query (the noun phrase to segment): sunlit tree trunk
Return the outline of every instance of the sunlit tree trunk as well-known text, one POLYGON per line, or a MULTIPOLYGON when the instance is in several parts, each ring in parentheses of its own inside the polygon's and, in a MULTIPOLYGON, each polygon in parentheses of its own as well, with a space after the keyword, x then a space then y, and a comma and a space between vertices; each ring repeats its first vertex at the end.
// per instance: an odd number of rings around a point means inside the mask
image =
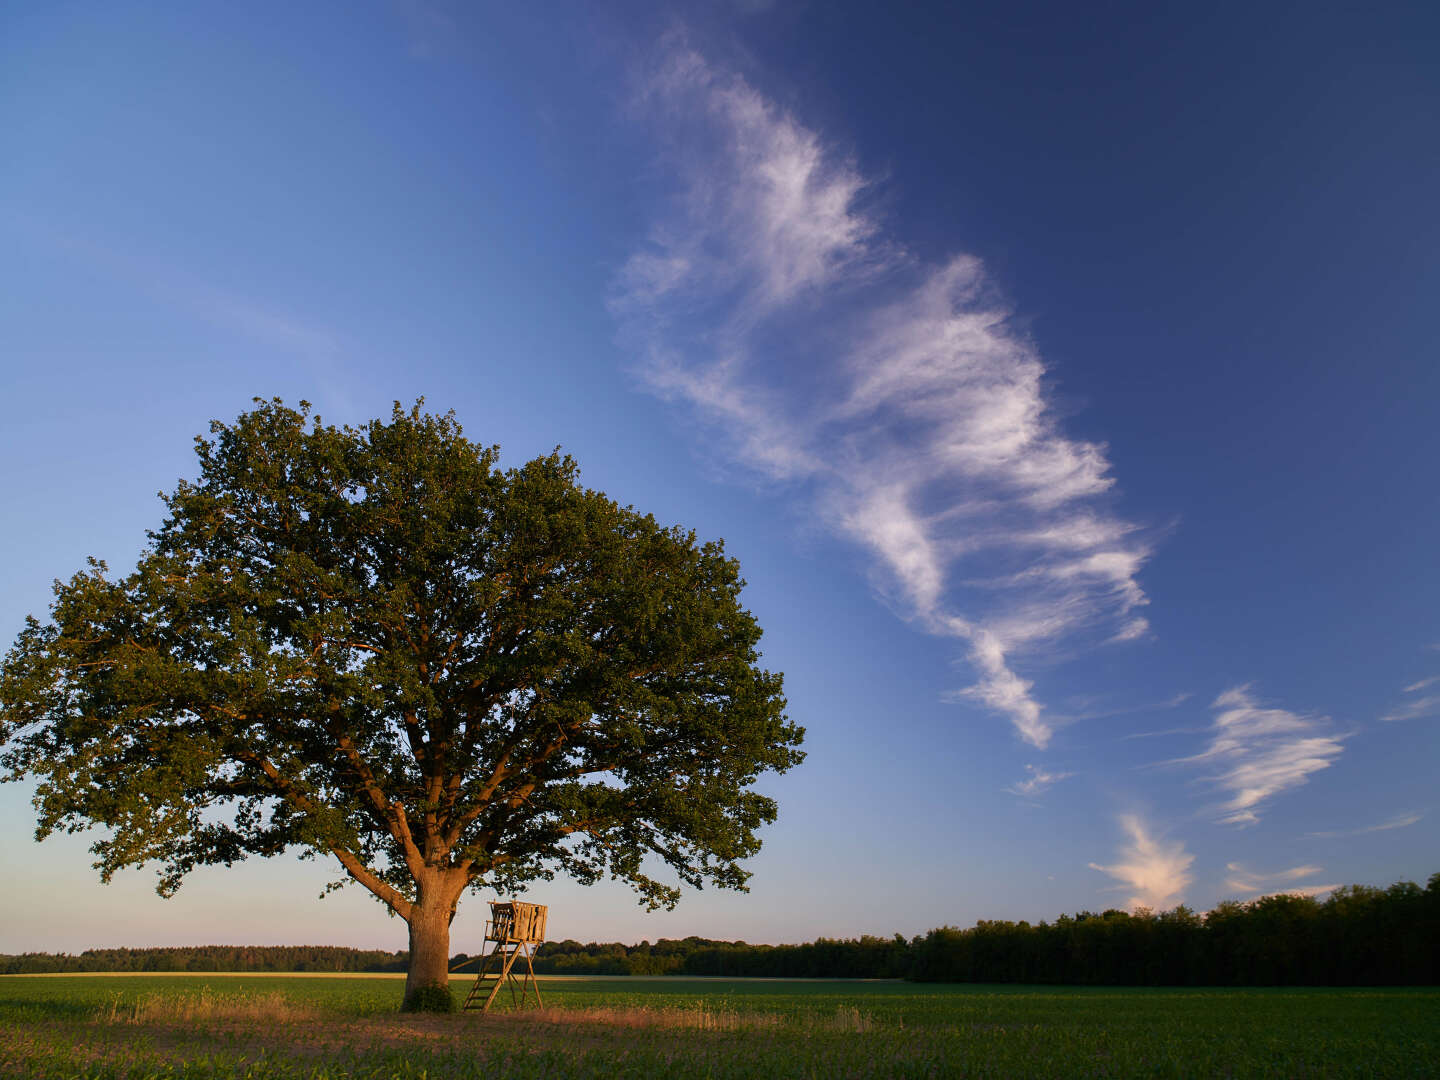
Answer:
POLYGON ((458 886, 441 875, 417 883, 416 899, 408 917, 410 954, 403 1008, 409 1011, 445 1011, 449 1006, 449 974, 450 928, 463 882, 458 886))

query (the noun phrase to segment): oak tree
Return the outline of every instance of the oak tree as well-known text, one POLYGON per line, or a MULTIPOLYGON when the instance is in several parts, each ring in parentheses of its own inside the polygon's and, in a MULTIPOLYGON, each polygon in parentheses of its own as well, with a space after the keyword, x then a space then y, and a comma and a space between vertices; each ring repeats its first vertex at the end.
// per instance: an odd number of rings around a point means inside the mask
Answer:
POLYGON ((30 618, 0 668, 0 763, 7 779, 37 778, 38 835, 104 826, 92 848, 103 880, 123 867, 158 862, 162 896, 173 892, 190 869, 296 849, 328 857, 410 925, 406 1005, 416 1008, 446 986, 450 922, 466 889, 520 886, 562 872, 588 884, 608 876, 629 882, 650 907, 674 905, 682 885, 745 888, 742 860, 759 850, 757 829, 775 819, 775 801, 752 788, 758 776, 799 763, 803 731, 785 718, 781 676, 759 666, 760 626, 740 602, 740 570, 718 541, 705 542, 581 486, 575 461, 557 453, 502 470, 496 449, 467 441, 453 415, 426 415, 419 404, 358 428, 329 426, 301 406, 256 400, 256 408, 196 439, 200 476, 161 496, 168 511, 132 572, 117 578, 99 561, 56 587, 49 622, 30 618))

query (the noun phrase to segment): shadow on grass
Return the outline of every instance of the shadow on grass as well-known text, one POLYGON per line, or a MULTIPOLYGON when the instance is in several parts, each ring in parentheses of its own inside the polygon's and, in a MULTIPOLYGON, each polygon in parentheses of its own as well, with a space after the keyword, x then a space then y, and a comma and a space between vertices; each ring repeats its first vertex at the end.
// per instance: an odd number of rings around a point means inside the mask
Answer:
POLYGON ((23 996, 0 994, 0 1024, 31 1023, 47 1020, 66 1020, 89 1019, 95 1015, 96 1002, 57 994, 52 996, 29 994, 23 996))

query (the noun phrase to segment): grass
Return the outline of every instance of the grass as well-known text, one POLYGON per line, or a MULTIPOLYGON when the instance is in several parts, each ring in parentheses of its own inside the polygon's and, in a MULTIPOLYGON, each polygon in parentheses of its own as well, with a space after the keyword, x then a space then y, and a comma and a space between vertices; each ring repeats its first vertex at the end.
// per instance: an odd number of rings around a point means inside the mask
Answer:
POLYGON ((152 991, 137 996, 113 991, 108 1008, 97 1009, 94 1020, 108 1024, 126 1023, 135 1025, 180 1024, 190 1025, 220 1021, 286 1024, 324 1019, 326 1014, 314 1003, 278 991, 229 994, 215 991, 206 983, 198 991, 171 993, 152 991))
POLYGON ((0 1076, 56 1080, 168 1080, 172 1078, 474 1080, 485 1078, 754 1077, 1192 1077, 1196 1076, 1373 1077, 1440 1076, 1440 990, 1150 990, 674 979, 542 980, 544 1010, 506 1011, 503 1002, 490 1015, 399 1015, 400 982, 393 979, 196 975, 0 977, 0 1076))

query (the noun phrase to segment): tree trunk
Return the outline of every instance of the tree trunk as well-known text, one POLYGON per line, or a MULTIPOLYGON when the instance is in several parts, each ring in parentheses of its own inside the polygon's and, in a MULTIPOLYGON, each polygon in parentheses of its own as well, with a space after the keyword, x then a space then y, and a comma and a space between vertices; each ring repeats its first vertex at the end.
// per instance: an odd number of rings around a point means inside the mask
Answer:
POLYGON ((450 1011, 453 1006, 449 988, 449 948, 450 926, 455 913, 457 896, 440 881, 418 883, 416 901, 412 908, 409 920, 410 953, 403 1008, 407 1011, 450 1011))

